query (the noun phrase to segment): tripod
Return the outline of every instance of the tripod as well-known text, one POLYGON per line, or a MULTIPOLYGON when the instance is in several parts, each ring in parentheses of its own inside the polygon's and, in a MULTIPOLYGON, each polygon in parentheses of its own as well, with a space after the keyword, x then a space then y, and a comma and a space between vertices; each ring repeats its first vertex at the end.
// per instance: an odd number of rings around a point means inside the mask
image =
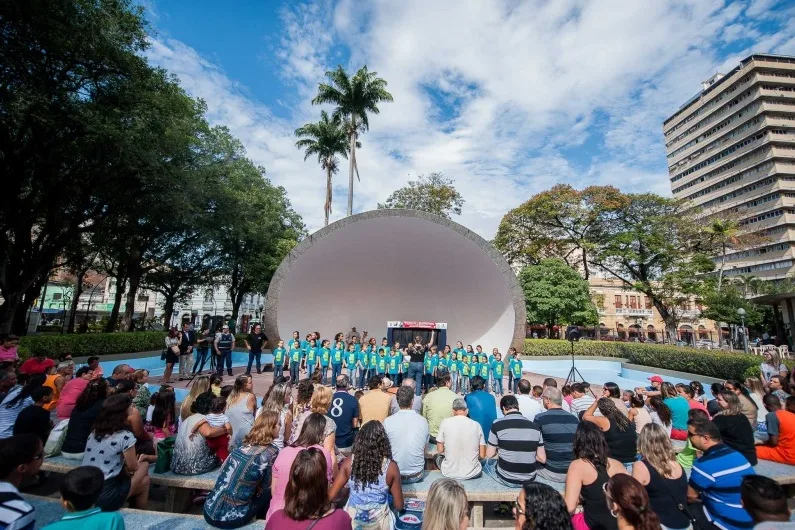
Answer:
POLYGON ((571 383, 576 382, 576 377, 579 376, 581 381, 585 381, 585 379, 576 367, 574 357, 574 339, 570 337, 569 341, 571 345, 571 368, 569 372, 565 381, 564 386, 567 386, 571 383))
MULTIPOLYGON (((206 362, 205 355, 209 355, 210 367, 210 374, 214 373, 216 368, 216 360, 214 355, 211 349, 211 350, 203 355, 203 362, 201 363, 199 369, 200 367, 203 372, 204 364, 206 362)), ((194 366, 194 370, 186 385, 186 389, 190 387, 194 380, 200 372, 196 370, 194 366)))

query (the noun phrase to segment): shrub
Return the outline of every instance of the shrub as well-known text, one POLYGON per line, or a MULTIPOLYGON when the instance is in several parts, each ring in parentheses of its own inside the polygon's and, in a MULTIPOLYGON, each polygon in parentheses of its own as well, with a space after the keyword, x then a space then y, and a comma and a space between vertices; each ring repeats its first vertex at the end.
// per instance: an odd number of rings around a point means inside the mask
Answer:
POLYGON ((41 352, 51 358, 58 358, 66 354, 70 354, 75 357, 108 355, 149 351, 158 351, 164 348, 165 332, 155 331, 153 332, 141 332, 97 333, 50 335, 33 335, 21 337, 19 350, 21 358, 26 358, 41 352))
MULTIPOLYGON (((697 374, 720 379, 734 379, 743 380, 749 376, 759 376, 759 366, 762 361, 760 357, 738 353, 682 347, 636 343, 585 340, 575 344, 574 349, 576 355, 625 358, 633 364, 697 374)), ((571 354, 571 346, 566 340, 537 339, 529 339, 525 341, 523 354, 528 356, 567 355, 571 354)))

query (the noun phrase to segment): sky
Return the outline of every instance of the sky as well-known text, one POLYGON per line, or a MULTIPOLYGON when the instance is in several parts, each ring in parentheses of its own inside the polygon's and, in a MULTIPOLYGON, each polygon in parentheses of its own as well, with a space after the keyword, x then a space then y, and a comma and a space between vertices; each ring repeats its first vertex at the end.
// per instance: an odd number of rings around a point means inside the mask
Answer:
MULTIPOLYGON (((661 123, 701 89, 701 83, 717 72, 728 72, 753 52, 795 55, 795 3, 790 0, 645 0, 641 1, 583 0, 526 1, 510 0, 348 0, 311 2, 268 0, 238 0, 227 2, 172 0, 141 0, 151 28, 149 60, 177 75, 187 92, 206 101, 210 123, 227 126, 245 145, 249 158, 266 168, 268 179, 286 189, 293 207, 301 214, 310 233, 322 227, 326 177, 315 158, 306 159, 295 143, 294 129, 317 120, 323 107, 310 104, 327 71, 340 65, 352 73, 364 65, 386 80, 395 102, 381 104, 356 154, 362 182, 354 182, 354 213, 370 210, 417 176, 439 171, 452 180, 466 202, 455 220, 485 238, 493 239, 502 216, 534 195, 560 182, 580 188, 590 185, 613 185, 627 192, 652 192, 670 196, 661 123)), ((334 179, 332 223, 345 215, 348 190, 348 164, 344 159, 334 179)))

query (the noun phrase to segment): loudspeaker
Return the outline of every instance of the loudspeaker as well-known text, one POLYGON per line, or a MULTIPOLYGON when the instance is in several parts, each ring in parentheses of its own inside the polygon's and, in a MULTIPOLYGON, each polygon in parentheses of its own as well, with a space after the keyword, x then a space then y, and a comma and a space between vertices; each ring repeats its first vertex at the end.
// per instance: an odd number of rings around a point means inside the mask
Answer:
POLYGON ((573 325, 568 325, 566 332, 566 339, 572 342, 580 340, 580 333, 578 327, 573 325))

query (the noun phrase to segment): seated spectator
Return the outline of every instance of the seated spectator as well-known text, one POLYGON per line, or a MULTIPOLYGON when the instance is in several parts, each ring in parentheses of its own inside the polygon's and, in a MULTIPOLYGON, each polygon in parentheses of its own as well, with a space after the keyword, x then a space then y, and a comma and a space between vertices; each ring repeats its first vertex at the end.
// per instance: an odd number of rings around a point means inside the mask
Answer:
MULTIPOLYGON (((549 387, 557 389, 557 382, 555 379, 550 377, 545 379, 543 383, 543 389, 549 388, 549 387)), ((566 412, 571 413, 570 405, 564 398, 561 405, 562 409, 566 412)), ((522 411, 522 404, 520 400, 520 411, 522 411)), ((543 400, 543 390, 542 392, 542 402, 543 400)), ((570 388, 568 390, 570 393, 570 388)))
POLYGON ((520 412, 523 416, 531 421, 535 419, 536 415, 543 411, 542 405, 530 395, 532 388, 530 382, 525 379, 520 379, 517 386, 519 392, 516 396, 520 412))
POLYGON ((673 429, 671 411, 666 404, 665 404, 661 395, 656 395, 651 397, 647 400, 650 417, 652 418, 652 422, 659 425, 665 429, 669 437, 671 437, 672 427, 673 429))
POLYGON ((394 528, 395 522, 394 512, 390 508, 390 494, 392 498, 392 508, 399 513, 404 507, 404 502, 400 479, 400 470, 393 460, 389 440, 381 422, 371 421, 362 426, 355 440, 351 458, 345 460, 336 477, 329 494, 331 499, 337 499, 345 485, 349 490, 349 497, 345 509, 354 521, 369 521, 373 528, 394 528))
POLYGON ((754 525, 750 515, 741 505, 740 490, 743 477, 755 474, 752 466, 743 455, 723 443, 719 428, 712 422, 695 421, 691 420, 688 424, 688 437, 695 448, 703 453, 695 462, 689 479, 688 498, 688 511, 696 528, 711 528, 711 524, 724 528, 750 528, 754 525))
POLYGON ((504 416, 495 420, 491 427, 487 441, 486 457, 492 459, 497 456, 497 460, 486 461, 484 471, 498 483, 508 487, 519 488, 525 483, 535 480, 537 463, 546 463, 546 457, 543 438, 535 423, 527 419, 519 412, 517 398, 512 395, 502 396, 500 403, 500 408, 504 416))
POLYGON ((611 514, 615 513, 619 528, 626 529, 652 529, 660 527, 660 521, 657 515, 651 507, 647 492, 639 482, 630 476, 626 475, 616 475, 609 479, 605 494, 611 514))
POLYGON ((493 395, 485 391, 486 380, 479 376, 470 377, 470 382, 471 392, 465 396, 465 398, 469 411, 469 417, 480 424, 484 434, 484 438, 488 439, 492 424, 497 417, 497 406, 496 401, 493 395))
POLYGON ((695 398, 695 393, 690 384, 678 383, 675 387, 677 393, 687 401, 690 409, 699 409, 704 411, 708 413, 706 406, 700 401, 695 398))
MULTIPOLYGON (((684 448, 676 454, 676 460, 686 471, 690 471, 697 456, 697 452, 689 439, 688 439, 684 448)), ((700 421, 710 421, 710 418, 707 412, 699 409, 691 409, 689 412, 689 421, 695 420, 700 421)))
POLYGON ((107 395, 108 387, 106 379, 102 378, 92 380, 78 398, 71 415, 62 447, 62 456, 67 459, 82 460, 87 441, 93 425, 101 410, 107 395))
POLYGON ((19 373, 30 376, 37 375, 46 375, 49 370, 55 366, 54 360, 47 358, 45 353, 40 352, 23 362, 18 369, 19 373))
POLYGON ((127 364, 121 364, 114 367, 112 375, 106 378, 108 382, 109 387, 115 388, 120 381, 126 381, 131 379, 132 374, 134 370, 127 364))
POLYGON ((425 475, 425 453, 429 438, 429 424, 422 415, 416 413, 412 408, 415 395, 413 387, 406 385, 401 385, 398 390, 397 399, 401 408, 398 412, 388 417, 384 422, 384 427, 391 445, 393 458, 400 470, 402 483, 407 484, 421 481, 425 475))
POLYGON ((686 429, 690 407, 688 401, 677 393, 674 385, 668 382, 663 382, 661 386, 661 394, 664 404, 671 410, 672 429, 670 437, 676 440, 686 440, 687 436, 686 429))
POLYGON ((530 482, 523 485, 513 509, 517 529, 541 529, 572 530, 572 523, 562 495, 553 488, 547 484, 530 482))
MULTIPOLYGON (((164 439, 176 435, 177 431, 176 397, 173 389, 167 389, 158 392, 155 400, 154 407, 150 424, 152 431, 152 440, 155 445, 164 439)), ((133 405, 137 412, 139 410, 133 405)))
MULTIPOLYGON (((778 410, 769 413, 767 418, 768 440, 765 445, 755 446, 757 458, 764 460, 768 460, 784 464, 795 465, 795 397, 790 396, 786 402, 786 410, 778 410)), ((778 398, 770 393, 766 398, 778 398)))
POLYGON ((60 395, 56 408, 57 420, 69 419, 79 397, 82 392, 87 387, 93 376, 93 372, 88 366, 83 366, 77 370, 75 377, 67 382, 62 389, 60 395))
POLYGON ((142 417, 145 417, 151 396, 151 392, 148 386, 149 371, 141 369, 133 372, 131 379, 136 384, 136 394, 133 400, 133 405, 140 413, 142 417))
POLYGON ((725 389, 718 395, 718 402, 723 409, 711 420, 719 430, 721 435, 721 440, 726 444, 742 454, 752 466, 757 464, 757 460, 753 430, 746 416, 742 414, 739 396, 729 389, 725 389))
POLYGON ((18 381, 17 374, 11 369, 2 369, 0 372, 0 402, 2 402, 5 398, 11 389, 12 389, 16 386, 18 381))
POLYGON ((38 374, 30 377, 25 386, 18 386, 13 388, 7 395, 0 405, 0 439, 12 437, 16 420, 21 411, 33 404, 32 395, 34 391, 42 386, 45 380, 45 375, 38 374))
POLYGON ((444 478, 436 481, 431 485, 426 502, 426 507, 423 517, 423 530, 436 530, 465 529, 469 527, 470 518, 469 505, 466 493, 463 486, 453 479, 444 478))
POLYGON ((716 382, 711 384, 710 389, 713 399, 709 400, 706 405, 709 416, 713 417, 722 410, 720 406, 717 401, 717 397, 724 388, 722 383, 716 382))
POLYGON ((220 461, 207 444, 206 439, 229 435, 225 427, 212 427, 207 423, 197 430, 199 436, 191 436, 194 426, 205 418, 210 411, 211 404, 215 397, 211 390, 197 396, 191 407, 192 415, 180 423, 175 441, 171 464, 171 471, 176 474, 183 475, 195 475, 205 473, 220 466, 220 461))
POLYGON ((758 475, 745 475, 741 483, 741 502, 743 507, 750 515, 756 525, 754 530, 795 530, 795 523, 791 522, 791 512, 788 506, 786 490, 771 478, 758 475))
POLYGON ((644 426, 653 422, 651 415, 647 409, 641 397, 633 394, 629 399, 628 419, 634 423, 636 432, 638 435, 640 433, 644 426))
MULTIPOLYGON (((47 375, 43 386, 49 387, 54 391, 50 401, 45 406, 46 410, 51 411, 55 410, 60 397, 61 392, 66 383, 71 380, 74 373, 74 362, 60 362, 55 369, 55 372, 47 375)), ((50 368, 50 372, 54 370, 50 368)))
POLYGON ((12 530, 33 530, 36 522, 34 509, 19 493, 18 489, 25 478, 32 477, 38 474, 44 457, 43 446, 39 439, 32 435, 19 435, 0 440, 0 528, 12 530))
POLYGON ((207 376, 197 376, 193 381, 188 394, 182 401, 180 408, 180 419, 184 421, 186 419, 192 414, 191 409, 193 401, 200 395, 206 392, 210 389, 210 378, 207 376))
POLYGON ((324 437, 322 445, 332 456, 332 468, 336 468, 337 462, 335 447, 336 437, 336 424, 334 420, 327 416, 333 395, 330 389, 323 385, 318 384, 314 388, 313 394, 311 398, 308 410, 304 412, 299 416, 297 424, 300 431, 306 418, 312 414, 319 414, 323 416, 326 422, 324 429, 324 437))
POLYGON ((542 394, 542 402, 546 411, 535 416, 534 422, 538 427, 543 438, 546 457, 546 462, 536 467, 538 476, 550 481, 565 483, 567 470, 574 458, 573 451, 573 444, 575 435, 579 422, 578 418, 572 414, 564 411, 561 404, 563 401, 561 393, 556 387, 546 387, 542 394))
POLYGON ((359 405, 361 414, 362 426, 369 421, 374 421, 383 422, 389 414, 391 405, 392 395, 383 391, 383 378, 377 375, 370 378, 368 384, 369 390, 359 401, 359 405))
POLYGON ((240 374, 235 380, 232 392, 227 399, 227 407, 225 412, 233 429, 229 445, 230 451, 241 445, 245 437, 253 426, 255 415, 257 399, 253 391, 253 380, 250 375, 240 374))
POLYGON ((541 395, 543 391, 543 388, 539 385, 534 385, 532 388, 532 398, 538 402, 540 404, 541 395))
POLYGON ((285 494, 289 480, 291 466, 300 452, 309 448, 321 449, 327 461, 327 489, 333 478, 332 457, 328 450, 321 445, 324 439, 325 419, 321 414, 313 413, 308 416, 297 439, 292 444, 285 447, 280 451, 273 465, 271 485, 271 500, 266 519, 270 519, 273 514, 285 506, 285 494))
POLYGON ((104 512, 96 504, 103 489, 104 481, 104 474, 99 468, 92 466, 82 466, 71 470, 65 474, 60 486, 61 504, 68 513, 60 521, 46 525, 45 530, 71 530, 78 528, 85 530, 99 529, 116 530, 125 530, 124 520, 118 511, 104 512))
MULTIPOLYGON (((155 455, 156 453, 154 442, 154 434, 147 431, 144 424, 144 419, 136 407, 131 407, 128 421, 130 425, 130 429, 136 438, 136 450, 137 454, 155 455)), ((137 396, 137 390, 134 382, 130 379, 123 379, 118 381, 114 389, 114 394, 126 394, 130 396, 131 402, 137 396)))
POLYGON ((93 379, 97 379, 103 377, 104 373, 99 361, 101 360, 96 356, 92 356, 87 359, 86 364, 93 372, 93 379))
POLYGON ((749 396, 748 390, 739 382, 735 380, 727 380, 724 384, 724 388, 734 393, 738 397, 741 413, 745 415, 751 425, 752 430, 756 430, 758 424, 757 417, 758 412, 756 404, 753 401, 749 396))
POLYGON ((628 472, 632 471, 632 466, 636 459, 637 434, 634 426, 627 417, 617 409, 613 400, 604 397, 593 403, 583 415, 582 419, 596 424, 604 434, 611 456, 626 466, 628 472), (598 407, 602 416, 596 416, 595 412, 598 407))
MULTIPOLYGON (((350 379, 348 375, 343 374, 337 376, 335 381, 336 391, 332 397, 332 405, 329 410, 329 415, 336 424, 335 445, 342 455, 347 455, 351 453, 356 428, 358 428, 360 412, 358 400, 347 392, 350 385, 350 379)), ((412 392, 415 392, 412 386, 412 392)))
POLYGON ((689 515, 677 507, 687 505, 687 476, 682 466, 678 463, 669 438, 662 427, 653 423, 645 426, 641 432, 638 441, 638 451, 641 456, 641 460, 635 463, 632 470, 632 477, 645 487, 653 511, 657 513, 662 524, 669 529, 687 529, 690 525, 689 515))
MULTIPOLYGON (((404 378, 402 381, 401 386, 409 386, 415 393, 415 398, 412 404, 412 410, 420 414, 422 413, 422 396, 416 393, 416 381, 411 378, 404 378)), ((390 414, 396 414, 400 408, 395 395, 393 396, 390 407, 390 414)))
POLYGON ((95 466, 103 472, 104 478, 103 486, 96 503, 103 511, 115 511, 121 509, 129 498, 132 507, 145 510, 148 501, 150 480, 148 475, 149 463, 156 461, 154 456, 139 459, 135 449, 136 438, 129 430, 128 418, 131 407, 131 398, 127 393, 113 395, 107 398, 88 438, 82 462, 82 466, 95 466))
POLYGON ((279 451, 272 443, 279 430, 279 414, 272 411, 267 411, 260 414, 240 447, 234 449, 225 461, 214 487, 208 495, 203 508, 204 518, 210 526, 222 528, 236 528, 246 525, 256 517, 264 517, 271 495, 272 467, 279 451))
POLYGON ((441 422, 452 415, 452 403, 460 396, 451 390, 452 381, 449 373, 444 373, 436 378, 437 389, 427 394, 422 403, 422 415, 428 421, 430 435, 429 440, 431 444, 435 444, 437 435, 441 422))
POLYGON ((468 410, 466 402, 463 398, 458 398, 452 403, 453 416, 442 420, 436 441, 437 453, 434 461, 444 477, 460 480, 465 480, 479 477, 482 471, 481 460, 486 456, 486 445, 482 430, 478 423, 467 417, 468 410))
POLYGON ((609 450, 603 432, 595 423, 584 421, 578 426, 573 447, 575 459, 569 467, 566 479, 564 498, 568 512, 573 515, 572 520, 574 526, 582 529, 584 524, 589 528, 617 529, 616 520, 611 514, 607 505, 605 493, 606 484, 610 477, 627 473, 623 464, 609 457, 609 450), (580 503, 581 497, 583 510, 575 515, 574 513, 580 503))
POLYGON ((573 398, 571 404, 571 410, 580 420, 586 410, 595 402, 595 398, 585 388, 583 383, 573 383, 571 386, 571 395, 573 398))
POLYGON ((9 334, 0 338, 0 369, 6 369, 13 366, 19 358, 18 353, 19 337, 13 334, 9 334))
MULTIPOLYGON (((262 406, 258 409, 257 414, 258 415, 266 411, 271 411, 279 414, 279 420, 280 428, 276 438, 272 442, 278 449, 282 449, 291 436, 291 429, 293 420, 291 408, 292 396, 292 389, 289 383, 274 383, 265 397, 263 397, 262 406)), ((340 424, 338 422, 338 428, 337 439, 339 443, 340 424)), ((346 407, 343 403, 342 408, 346 407)))
POLYGON ((36 436, 45 444, 54 425, 50 418, 50 412, 45 408, 53 394, 52 388, 43 386, 36 389, 32 394, 33 404, 22 410, 18 416, 14 425, 13 435, 26 434, 32 434, 36 436))
POLYGON ((327 473, 327 457, 319 447, 312 447, 298 452, 293 464, 288 471, 284 506, 269 516, 264 530, 305 530, 309 528, 316 530, 346 530, 351 528, 351 518, 345 510, 335 508, 329 497, 327 473))
POLYGON ((606 382, 603 387, 602 397, 612 400, 616 407, 616 410, 628 416, 628 408, 622 399, 620 387, 615 382, 606 382))
POLYGON ((775 394, 784 403, 790 394, 790 387, 788 383, 786 378, 779 375, 775 375, 770 378, 768 386, 770 393, 775 394))

